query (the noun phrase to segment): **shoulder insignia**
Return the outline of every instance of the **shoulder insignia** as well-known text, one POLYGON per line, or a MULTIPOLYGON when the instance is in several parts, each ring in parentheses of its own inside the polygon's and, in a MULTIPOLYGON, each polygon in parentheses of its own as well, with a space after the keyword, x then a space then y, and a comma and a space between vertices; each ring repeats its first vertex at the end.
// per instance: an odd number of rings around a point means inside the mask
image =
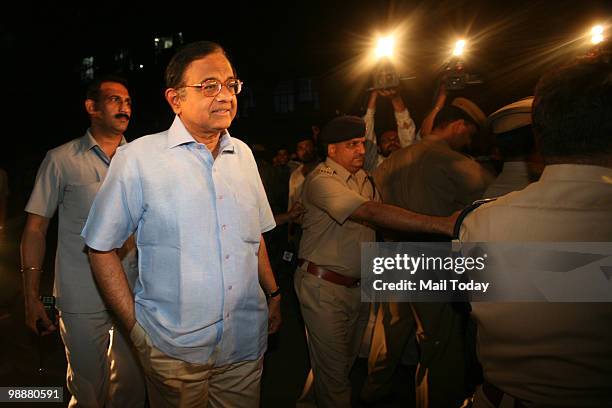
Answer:
POLYGON ((319 174, 330 176, 334 174, 334 170, 331 168, 327 166, 322 166, 319 170, 319 174))

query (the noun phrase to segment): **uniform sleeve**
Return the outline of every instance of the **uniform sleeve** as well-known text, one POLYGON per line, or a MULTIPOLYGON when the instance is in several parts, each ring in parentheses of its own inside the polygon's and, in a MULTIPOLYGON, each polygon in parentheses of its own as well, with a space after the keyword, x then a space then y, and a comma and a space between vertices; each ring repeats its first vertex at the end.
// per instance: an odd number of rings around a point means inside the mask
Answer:
POLYGON ((38 170, 33 190, 25 209, 26 212, 49 218, 53 217, 56 210, 63 197, 63 182, 60 167, 54 155, 48 152, 38 170))
POLYGON ((398 138, 399 138, 401 147, 405 147, 413 144, 416 140, 415 131, 416 133, 416 126, 407 109, 400 112, 394 112, 395 117, 397 126, 398 138))
POLYGON ((143 205, 142 184, 136 161, 130 158, 125 150, 121 149, 117 151, 112 161, 107 175, 91 207, 87 221, 81 234, 90 248, 102 251, 106 251, 121 247, 128 238, 136 229, 144 212, 143 205))
POLYGON ((356 209, 364 203, 368 201, 368 199, 351 190, 345 186, 337 179, 331 176, 319 176, 312 179, 306 191, 308 201, 325 212, 339 224, 343 224, 356 209))

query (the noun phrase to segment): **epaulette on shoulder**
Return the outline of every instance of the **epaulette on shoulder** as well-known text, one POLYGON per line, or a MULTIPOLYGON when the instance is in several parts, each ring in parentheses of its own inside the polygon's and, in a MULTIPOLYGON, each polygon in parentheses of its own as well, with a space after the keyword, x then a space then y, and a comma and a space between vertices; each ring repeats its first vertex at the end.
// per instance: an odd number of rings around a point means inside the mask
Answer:
POLYGON ((459 235, 462 222, 463 222, 467 215, 482 205, 486 203, 492 202, 496 200, 496 198, 489 198, 487 199, 475 200, 472 204, 462 210, 457 219, 454 228, 453 235, 453 239, 459 239, 459 235))
POLYGON ((322 166, 319 170, 319 174, 328 176, 332 176, 334 174, 334 170, 331 167, 327 166, 322 166))

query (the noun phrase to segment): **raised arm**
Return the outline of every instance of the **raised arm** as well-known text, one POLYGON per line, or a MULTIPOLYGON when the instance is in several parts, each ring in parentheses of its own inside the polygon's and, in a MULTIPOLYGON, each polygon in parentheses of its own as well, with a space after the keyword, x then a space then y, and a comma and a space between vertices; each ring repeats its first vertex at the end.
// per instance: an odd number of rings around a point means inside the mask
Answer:
POLYGON ((437 114, 444 106, 446 102, 447 96, 446 88, 444 79, 439 86, 436 101, 433 108, 428 114, 423 121, 420 131, 421 137, 427 136, 431 133, 433 129, 433 125, 435 118, 437 114))
POLYGON ((407 109, 399 91, 399 89, 390 89, 388 95, 391 99, 391 101, 397 126, 398 137, 400 142, 400 147, 405 147, 414 143, 416 139, 416 126, 407 109))

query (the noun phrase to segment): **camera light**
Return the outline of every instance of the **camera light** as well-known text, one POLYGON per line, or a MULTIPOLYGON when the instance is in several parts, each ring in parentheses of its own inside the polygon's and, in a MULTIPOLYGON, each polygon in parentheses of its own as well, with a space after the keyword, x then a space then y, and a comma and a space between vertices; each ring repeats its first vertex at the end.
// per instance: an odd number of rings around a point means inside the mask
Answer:
POLYGON ((603 28, 601 25, 597 25, 593 27, 592 26, 591 32, 592 36, 590 41, 594 44, 598 44, 602 42, 604 38, 603 35, 603 28))
POLYGON ((376 54, 377 58, 392 57, 393 53, 394 45, 395 41, 392 35, 385 37, 379 38, 377 43, 376 50, 376 54))
POLYGON ((455 47, 453 51, 453 55, 458 57, 462 55, 464 51, 464 49, 466 42, 465 40, 459 40, 455 43, 455 47))

